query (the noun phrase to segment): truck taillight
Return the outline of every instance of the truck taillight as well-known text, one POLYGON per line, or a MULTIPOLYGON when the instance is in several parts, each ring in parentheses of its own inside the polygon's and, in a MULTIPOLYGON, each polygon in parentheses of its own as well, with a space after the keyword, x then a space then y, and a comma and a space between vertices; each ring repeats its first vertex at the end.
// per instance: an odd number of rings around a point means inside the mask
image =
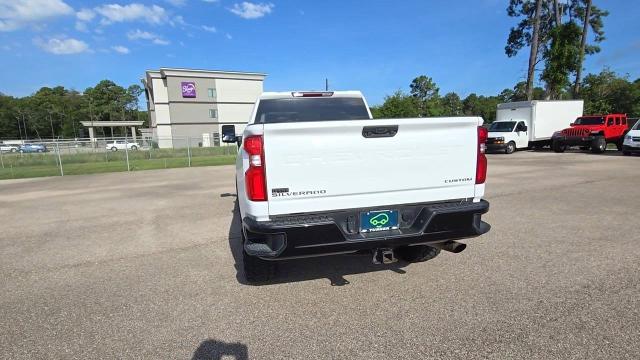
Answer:
POLYGON ((488 131, 486 128, 479 126, 477 130, 478 137, 477 156, 476 179, 476 184, 482 184, 486 181, 487 167, 487 159, 485 154, 486 148, 486 143, 488 136, 488 131))
POLYGON ((265 166, 264 156, 263 137, 261 136, 250 136, 243 140, 245 141, 243 146, 249 157, 249 168, 245 174, 245 185, 248 198, 251 201, 267 201, 265 166))

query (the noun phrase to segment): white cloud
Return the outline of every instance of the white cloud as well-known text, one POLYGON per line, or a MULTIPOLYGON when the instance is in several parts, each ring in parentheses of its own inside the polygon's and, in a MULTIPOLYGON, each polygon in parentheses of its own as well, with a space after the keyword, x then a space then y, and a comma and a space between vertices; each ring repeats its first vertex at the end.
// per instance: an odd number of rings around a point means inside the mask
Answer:
POLYGON ((228 39, 231 40, 233 38, 231 34, 228 33, 224 36, 228 39))
POLYGON ((87 22, 92 20, 96 15, 94 11, 90 9, 84 8, 82 9, 76 13, 76 16, 78 20, 87 22))
POLYGON ((129 54, 130 52, 130 50, 126 47, 119 45, 115 46, 110 47, 116 52, 122 54, 129 54))
POLYGON ((89 51, 89 46, 83 41, 71 38, 61 39, 56 38, 52 38, 47 41, 45 41, 39 38, 34 39, 34 44, 42 49, 47 52, 58 55, 64 55, 81 53, 89 51))
POLYGON ((16 30, 26 25, 33 24, 46 19, 66 15, 73 13, 73 9, 62 0, 0 0, 0 31, 11 31, 16 30))
POLYGON ((169 45, 170 43, 170 41, 160 38, 157 38, 153 39, 152 43, 158 45, 169 45))
POLYGON ((163 8, 156 5, 148 6, 137 3, 127 4, 129 5, 109 4, 95 8, 95 11, 104 18, 100 21, 104 26, 112 23, 119 22, 139 21, 140 20, 156 25, 165 23, 169 21, 169 17, 167 11, 163 8))
POLYGON ((185 5, 186 4, 186 0, 166 0, 164 1, 172 5, 177 7, 181 7, 185 5))
POLYGON ((130 40, 146 40, 151 42, 157 45, 169 45, 170 43, 169 41, 164 39, 160 36, 153 33, 136 29, 135 31, 131 31, 127 33, 127 38, 130 40))
POLYGON ((184 26, 188 26, 189 24, 184 20, 183 16, 179 15, 174 17, 173 17, 170 22, 170 25, 173 26, 177 25, 184 26))
POLYGON ((218 0, 201 0, 204 2, 211 3, 216 3, 220 1, 218 0))
POLYGON ((81 21, 77 21, 75 24, 75 29, 78 31, 83 32, 87 32, 88 29, 87 24, 87 23, 81 21))
POLYGON ((235 14, 245 19, 254 19, 259 18, 271 13, 275 5, 272 3, 253 3, 244 1, 246 2, 238 3, 234 4, 230 11, 235 14))
POLYGON ((215 33, 217 32, 217 30, 214 26, 210 26, 202 25, 202 29, 208 32, 215 33))

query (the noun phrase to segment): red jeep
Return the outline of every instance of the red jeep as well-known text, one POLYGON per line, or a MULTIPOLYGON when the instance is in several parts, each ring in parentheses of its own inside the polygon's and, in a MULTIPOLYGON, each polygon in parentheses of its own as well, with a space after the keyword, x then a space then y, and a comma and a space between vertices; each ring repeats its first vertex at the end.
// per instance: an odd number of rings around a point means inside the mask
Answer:
POLYGON ((560 153, 565 151, 569 146, 579 146, 583 150, 591 149, 592 153, 601 153, 605 151, 608 143, 614 143, 619 151, 622 149, 622 143, 625 135, 628 131, 627 117, 626 114, 608 114, 606 115, 591 115, 578 117, 574 123, 570 124, 570 127, 558 132, 554 133, 552 137, 552 149, 556 152, 560 153))

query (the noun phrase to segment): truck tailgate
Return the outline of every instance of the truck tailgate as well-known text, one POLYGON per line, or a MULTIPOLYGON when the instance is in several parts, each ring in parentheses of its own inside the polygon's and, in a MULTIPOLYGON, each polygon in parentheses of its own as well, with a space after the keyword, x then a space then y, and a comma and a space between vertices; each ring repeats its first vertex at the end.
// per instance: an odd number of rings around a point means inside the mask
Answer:
POLYGON ((369 120, 308 122, 264 124, 264 143, 269 215, 289 214, 341 209, 364 208, 466 198, 474 198, 477 155, 477 126, 482 125, 482 119, 477 117, 452 117, 446 118, 381 119, 369 120), (394 136, 364 137, 363 127, 396 126, 398 131, 394 136))

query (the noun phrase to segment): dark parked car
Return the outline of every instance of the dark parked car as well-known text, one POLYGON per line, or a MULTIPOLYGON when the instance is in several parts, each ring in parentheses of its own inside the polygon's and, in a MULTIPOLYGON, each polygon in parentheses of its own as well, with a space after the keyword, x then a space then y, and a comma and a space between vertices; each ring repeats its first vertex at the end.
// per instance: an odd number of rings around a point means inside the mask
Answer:
POLYGON ((48 151, 47 147, 43 144, 23 144, 25 145, 21 145, 18 151, 21 153, 33 153, 37 152, 39 153, 46 152, 48 151))

